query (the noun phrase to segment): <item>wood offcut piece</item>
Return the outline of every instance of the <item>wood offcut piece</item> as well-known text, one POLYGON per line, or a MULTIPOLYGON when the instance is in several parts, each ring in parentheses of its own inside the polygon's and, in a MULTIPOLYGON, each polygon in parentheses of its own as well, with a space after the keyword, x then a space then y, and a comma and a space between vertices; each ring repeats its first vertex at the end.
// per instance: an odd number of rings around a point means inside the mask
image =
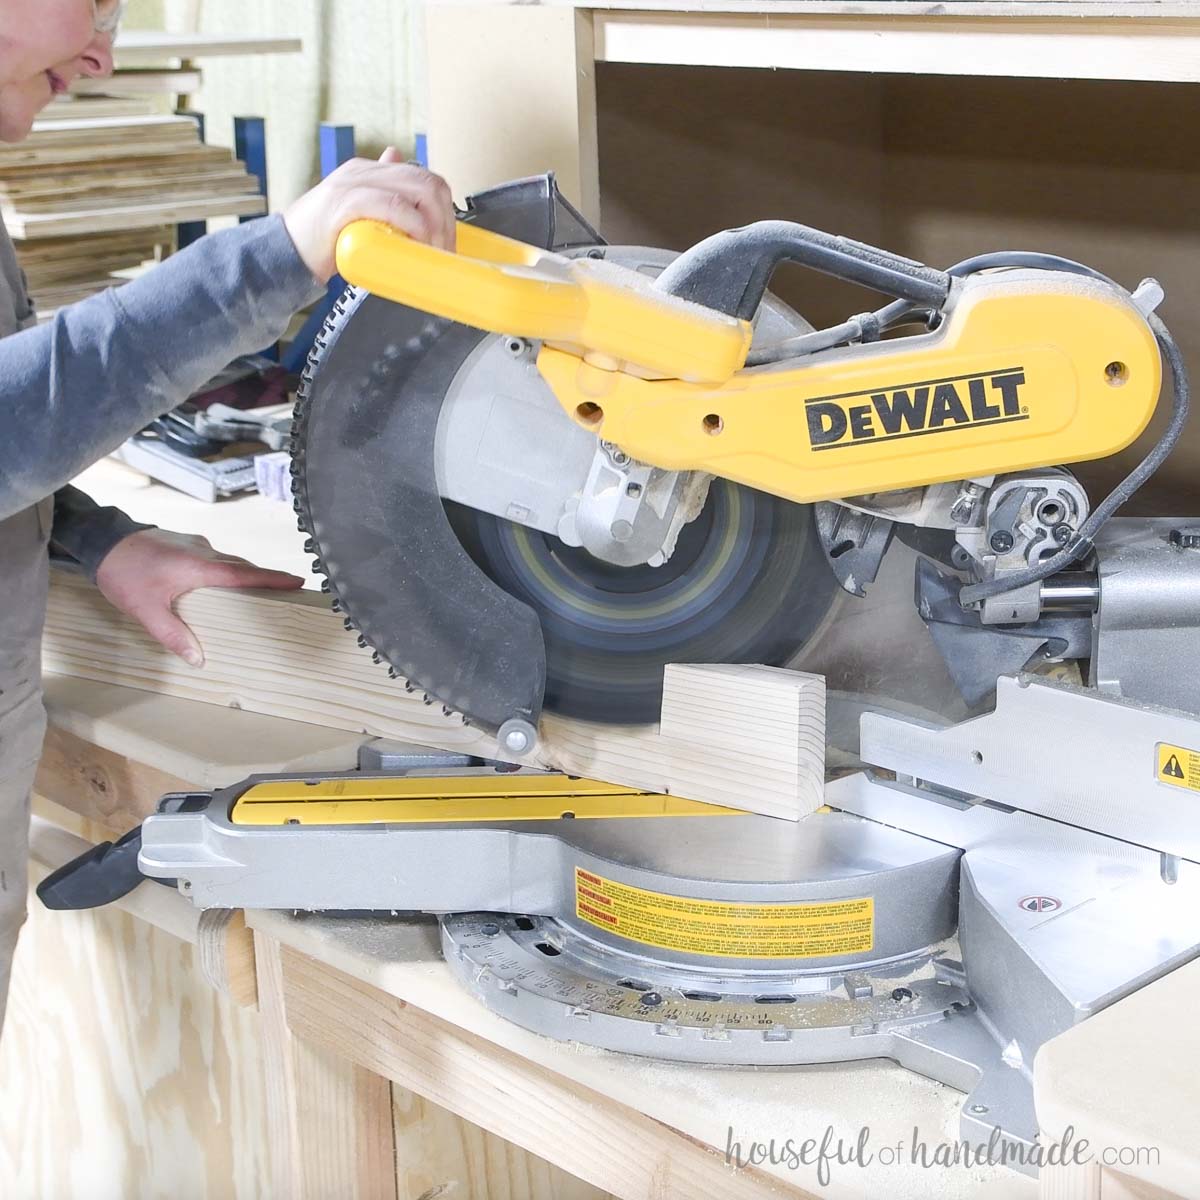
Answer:
MULTIPOLYGON (((47 671, 346 730, 501 758, 494 739, 386 673, 344 628, 323 597, 315 593, 247 592, 208 588, 182 597, 177 610, 198 636, 207 656, 203 669, 191 668, 149 638, 137 623, 115 611, 92 585, 78 576, 56 571, 50 591, 42 663, 47 671)), ((668 668, 664 697, 664 728, 606 726, 546 716, 536 763, 573 774, 796 820, 821 805, 824 761, 824 683, 819 677, 769 667, 688 665, 668 668)))
POLYGON ((672 789, 688 796, 791 819, 811 813, 823 804, 825 749, 825 682, 822 676, 760 665, 670 665, 666 668, 659 734, 671 762, 672 789))

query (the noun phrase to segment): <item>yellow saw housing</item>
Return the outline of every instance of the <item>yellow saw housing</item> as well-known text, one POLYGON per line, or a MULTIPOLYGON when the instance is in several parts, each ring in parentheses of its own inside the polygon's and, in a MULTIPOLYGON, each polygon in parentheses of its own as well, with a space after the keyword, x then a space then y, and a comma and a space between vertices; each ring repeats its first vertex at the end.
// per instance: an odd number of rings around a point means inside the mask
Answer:
POLYGON ((1162 364, 1153 332, 1125 293, 1101 280, 1057 271, 1013 270, 975 274, 955 283, 939 328, 932 333, 819 352, 767 366, 744 368, 752 330, 748 323, 656 290, 643 275, 588 258, 568 259, 461 223, 457 254, 419 245, 386 225, 357 221, 344 231, 338 247, 338 269, 348 281, 389 299, 489 331, 542 340, 538 369, 571 418, 639 460, 666 469, 706 471, 794 501, 812 502, 1101 458, 1128 446, 1146 427, 1158 401, 1162 364))

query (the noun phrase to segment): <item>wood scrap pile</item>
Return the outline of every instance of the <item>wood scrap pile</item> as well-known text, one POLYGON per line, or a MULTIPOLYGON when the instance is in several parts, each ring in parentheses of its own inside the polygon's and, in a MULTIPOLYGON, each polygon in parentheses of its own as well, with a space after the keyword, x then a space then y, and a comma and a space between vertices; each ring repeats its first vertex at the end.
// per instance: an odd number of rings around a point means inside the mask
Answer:
POLYGON ((173 248, 173 224, 228 215, 257 215, 267 210, 256 181, 228 149, 204 144, 191 117, 159 113, 150 100, 82 97, 55 101, 35 124, 30 137, 18 144, 0 145, 0 213, 15 243, 41 315, 120 281, 112 273, 127 272, 173 248))
POLYGON ((132 271, 158 259, 174 245, 174 227, 163 226, 122 232, 37 240, 18 244, 21 264, 41 317, 46 318, 58 307, 74 303, 119 282, 132 271))

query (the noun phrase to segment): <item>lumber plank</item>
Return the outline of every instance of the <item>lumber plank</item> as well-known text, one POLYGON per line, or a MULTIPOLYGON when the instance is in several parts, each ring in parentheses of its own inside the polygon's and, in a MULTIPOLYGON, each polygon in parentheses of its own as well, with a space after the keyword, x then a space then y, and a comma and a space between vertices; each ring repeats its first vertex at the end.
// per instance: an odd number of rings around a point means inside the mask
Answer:
POLYGON ((156 810, 159 801, 166 793, 194 790, 194 783, 102 748, 51 723, 47 730, 35 783, 37 792, 57 804, 101 826, 110 834, 122 835, 156 810))
POLYGON ((170 59, 184 59, 289 53, 299 52, 303 46, 300 38, 245 35, 175 33, 147 30, 122 30, 114 51, 118 67, 122 68, 133 65, 158 65, 170 59))
POLYGON ((719 1196, 724 1200, 763 1200, 768 1197, 807 1198, 812 1194, 769 1177, 753 1168, 732 1169, 717 1150, 680 1135, 659 1122, 496 1045, 288 947, 276 944, 281 976, 280 987, 288 1025, 295 1034, 425 1097, 623 1200, 692 1200, 699 1196, 719 1196))
POLYGON ((335 1195, 341 1200, 397 1200, 390 1088, 386 1080, 363 1066, 330 1051, 325 1045, 296 1036, 289 1024, 284 995, 284 976, 278 943, 258 935, 255 948, 258 977, 259 1011, 263 1019, 262 1040, 271 1177, 269 1195, 298 1200, 324 1200, 335 1195))
MULTIPOLYGON (((131 158, 143 159, 176 156, 182 151, 194 154, 194 148, 177 136, 141 140, 103 143, 86 139, 79 142, 47 145, 29 145, 22 143, 8 148, 0 161, 0 168, 7 174, 16 169, 70 166, 83 163, 93 163, 100 158, 107 160, 131 158)), ((213 158, 213 154, 204 154, 197 157, 213 158)), ((210 146, 209 150, 220 150, 210 146)))
POLYGON ((192 669, 150 639, 135 622, 116 612, 90 583, 79 577, 56 571, 49 601, 42 664, 49 671, 360 733, 483 752, 494 748, 494 740, 442 711, 441 705, 425 704, 420 694, 407 692, 402 681, 392 680, 348 634, 324 597, 314 593, 263 593, 210 589, 190 593, 179 601, 178 612, 196 631, 206 652, 206 666, 192 669))
POLYGON ((475 1200, 611 1200, 611 1193, 598 1188, 414 1092, 392 1084, 393 1123, 395 1134, 397 1178, 397 1200, 427 1200, 439 1196, 463 1196, 475 1200))
POLYGON ((166 222, 185 222, 223 215, 260 215, 266 212, 266 200, 260 195, 237 194, 208 198, 169 201, 161 203, 118 205, 95 209, 46 214, 18 212, 5 217, 12 237, 20 239, 33 239, 96 231, 123 229, 138 225, 156 226, 166 222))
POLYGON ((145 100, 121 98, 106 95, 92 96, 82 99, 71 95, 58 98, 44 108, 38 115, 35 126, 58 120, 73 120, 104 117, 137 117, 154 115, 156 110, 153 104, 145 100))
POLYGON ((92 155, 65 162, 61 167, 38 162, 4 164, 4 186, 17 186, 31 179, 74 180, 87 175, 99 176, 132 174, 141 175, 157 170, 178 171, 190 164, 222 165, 236 161, 228 148, 196 142, 170 142, 164 155, 142 145, 116 148, 114 153, 99 157, 99 146, 92 155))
MULTIPOLYGON (((686 14, 757 13, 776 15, 817 15, 826 14, 872 16, 888 14, 914 16, 1020 17, 1072 17, 1079 21, 1086 19, 1131 18, 1153 23, 1165 19, 1196 17, 1195 0, 924 0, 828 0, 537 0, 539 7, 603 10, 634 10, 686 14)), ((444 6, 510 6, 514 0, 439 0, 444 6)))
POLYGON ((112 96, 171 95, 176 96, 189 95, 199 90, 202 82, 202 72, 194 67, 130 67, 115 70, 112 75, 98 79, 82 77, 72 83, 72 93, 81 96, 99 95, 112 96))
MULTIPOLYGON (((389 677, 346 632, 321 595, 313 593, 257 593, 210 589, 183 596, 177 610, 199 636, 207 657, 205 668, 192 669, 152 641, 135 622, 117 613, 85 579, 56 572, 51 589, 43 648, 43 665, 49 671, 327 726, 502 758, 494 739, 389 677)), ((668 672, 669 728, 666 738, 654 727, 601 726, 546 716, 537 763, 597 779, 797 819, 820 806, 823 774, 824 686, 817 677, 769 668, 718 668, 712 673, 694 665, 668 672), (687 714, 701 699, 690 728, 687 714)))

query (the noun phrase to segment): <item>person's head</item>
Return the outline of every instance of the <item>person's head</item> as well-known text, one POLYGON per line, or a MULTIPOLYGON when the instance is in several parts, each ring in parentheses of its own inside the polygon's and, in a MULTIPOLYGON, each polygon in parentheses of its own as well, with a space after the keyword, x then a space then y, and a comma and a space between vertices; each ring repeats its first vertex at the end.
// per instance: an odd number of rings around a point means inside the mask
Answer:
POLYGON ((0 0, 0 141, 13 142, 26 137, 38 113, 60 92, 65 92, 73 80, 83 75, 96 77, 108 75, 112 69, 112 42, 124 0, 0 0))

